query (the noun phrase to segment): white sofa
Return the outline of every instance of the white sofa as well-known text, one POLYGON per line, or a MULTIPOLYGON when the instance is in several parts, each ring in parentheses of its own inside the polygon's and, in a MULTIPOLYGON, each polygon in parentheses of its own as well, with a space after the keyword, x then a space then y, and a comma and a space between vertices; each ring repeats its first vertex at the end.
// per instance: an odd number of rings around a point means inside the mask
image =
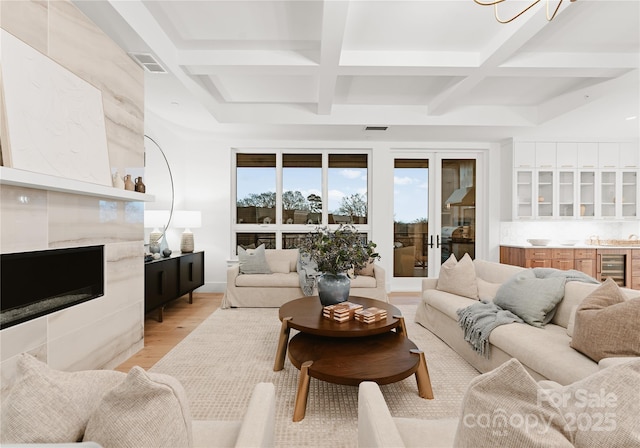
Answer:
MULTIPOLYGON (((237 307, 278 307, 291 300, 303 297, 304 293, 300 287, 300 276, 297 269, 299 253, 298 249, 267 249, 264 254, 272 272, 271 274, 241 274, 237 264, 228 268, 226 290, 222 304, 222 308, 237 307)), ((388 302, 385 281, 385 272, 383 268, 373 263, 373 275, 359 275, 351 280, 351 295, 371 298, 388 302)))
POLYGON ((128 374, 107 370, 95 370, 68 372, 52 369, 29 354, 23 352, 17 361, 17 377, 2 401, 0 440, 1 446, 40 446, 92 448, 103 447, 234 447, 273 447, 275 440, 275 389, 273 383, 256 383, 242 420, 232 421, 192 420, 186 393, 179 381, 168 375, 148 373, 139 367, 133 367, 128 374))
MULTIPOLYGON (((464 340, 463 331, 458 324, 457 310, 473 304, 475 300, 436 289, 438 278, 427 278, 422 281, 422 298, 416 313, 415 321, 429 330, 440 338, 480 372, 488 372, 512 358, 517 358, 536 380, 552 380, 563 385, 571 383, 598 371, 598 363, 570 347, 572 328, 572 317, 578 304, 599 285, 576 281, 566 282, 564 297, 557 307, 554 317, 543 329, 522 323, 512 323, 499 326, 492 331, 489 338, 490 356, 486 358, 476 353, 468 342, 464 340)), ((473 260, 480 297, 491 298, 499 286, 508 279, 525 268, 481 260, 473 260)), ((627 297, 638 297, 638 291, 621 288, 627 297)))

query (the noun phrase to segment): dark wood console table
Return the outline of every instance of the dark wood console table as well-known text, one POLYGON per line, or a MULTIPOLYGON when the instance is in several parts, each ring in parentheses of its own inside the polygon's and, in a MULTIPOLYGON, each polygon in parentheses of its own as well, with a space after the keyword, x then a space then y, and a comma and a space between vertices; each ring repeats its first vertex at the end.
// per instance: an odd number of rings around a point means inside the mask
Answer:
POLYGON ((189 303, 193 303, 193 290, 204 285, 204 251, 190 253, 178 253, 169 257, 153 260, 145 263, 145 314, 155 310, 159 310, 158 320, 162 323, 164 305, 188 293, 189 297, 189 303))

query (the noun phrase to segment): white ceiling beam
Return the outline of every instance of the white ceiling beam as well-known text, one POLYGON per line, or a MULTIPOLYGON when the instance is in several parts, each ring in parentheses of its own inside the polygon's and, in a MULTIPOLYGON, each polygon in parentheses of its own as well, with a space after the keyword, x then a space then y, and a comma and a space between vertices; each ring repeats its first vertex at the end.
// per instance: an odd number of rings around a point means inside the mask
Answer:
POLYGON ((320 67, 318 75, 318 98, 317 113, 320 115, 327 115, 331 113, 335 94, 335 90, 338 76, 338 72, 349 5, 349 1, 339 1, 325 0, 323 4, 323 10, 320 55, 320 67))
POLYGON ((407 67, 475 67, 479 66, 479 55, 474 52, 434 51, 355 51, 352 50, 343 52, 340 62, 341 67, 365 67, 369 66, 376 67, 402 66, 407 67))
POLYGON ((181 65, 195 65, 228 66, 234 65, 245 66, 305 66, 316 67, 317 52, 307 52, 272 50, 183 50, 178 52, 177 59, 177 63, 181 65))
POLYGON ((540 67, 571 68, 578 68, 582 69, 595 68, 622 68, 633 69, 638 68, 640 62, 637 53, 612 53, 594 52, 590 53, 564 52, 522 52, 512 57, 508 60, 501 64, 501 67, 516 68, 536 68, 540 67))
POLYGON ((537 121, 541 124, 545 122, 583 106, 589 103, 618 91, 633 91, 640 83, 640 70, 633 70, 626 74, 617 78, 609 80, 558 96, 543 103, 538 106, 538 117, 537 121))

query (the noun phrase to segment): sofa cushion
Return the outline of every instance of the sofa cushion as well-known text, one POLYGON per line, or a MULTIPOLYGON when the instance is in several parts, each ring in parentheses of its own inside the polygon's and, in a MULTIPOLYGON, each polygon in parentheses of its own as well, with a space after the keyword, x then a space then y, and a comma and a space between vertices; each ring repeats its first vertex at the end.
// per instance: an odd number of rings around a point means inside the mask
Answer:
POLYGON ((277 288, 299 288, 299 278, 297 272, 291 272, 287 274, 279 273, 274 273, 269 275, 257 274, 253 274, 237 275, 235 282, 236 286, 241 287, 254 287, 277 288))
POLYGON ((476 300, 468 298, 442 291, 436 290, 426 290, 423 295, 424 301, 430 306, 438 310, 456 322, 458 321, 457 311, 460 309, 465 308, 477 302, 476 300))
POLYGON ((537 278, 532 270, 526 270, 517 274, 503 284, 497 291, 494 303, 502 308, 510 311, 517 315, 530 325, 541 327, 551 321, 557 305, 563 298, 566 279, 562 277, 537 278))
POLYGON ((501 285, 501 283, 495 283, 489 282, 481 278, 476 278, 478 289, 478 296, 481 301, 493 301, 497 293, 497 292, 501 285))
POLYGON ((121 372, 102 370, 67 372, 52 369, 31 355, 23 352, 19 357, 17 364, 17 380, 2 405, 1 428, 1 443, 53 443, 76 442, 81 440, 89 417, 105 392, 123 380, 126 375, 121 372))
POLYGON ((375 288, 377 285, 375 277, 362 275, 358 275, 358 276, 352 279, 350 284, 351 288, 375 288))
POLYGON ((525 270, 525 268, 483 260, 477 259, 473 261, 476 274, 476 277, 481 278, 488 282, 502 284, 516 274, 525 270))
POLYGON ((568 384, 584 377, 597 371, 599 366, 584 355, 570 347, 570 338, 566 333, 566 329, 553 324, 549 324, 542 328, 520 323, 514 323, 500 326, 493 330, 489 338, 490 344, 513 357, 517 358, 526 366, 543 377, 551 379, 562 384, 568 384))
POLYGON ((497 368, 472 380, 463 399, 462 410, 455 437, 454 447, 495 447, 499 446, 510 447, 573 447, 570 434, 566 427, 567 422, 556 405, 551 401, 538 401, 542 390, 517 359, 511 359, 497 368))
POLYGON ((180 447, 188 447, 193 446, 191 417, 185 392, 181 384, 173 377, 161 374, 149 374, 136 365, 130 371, 125 380, 105 394, 89 420, 84 437, 84 441, 94 441, 106 448, 111 447, 165 447, 169 448, 180 447))
POLYGON ((627 300, 613 279, 608 278, 605 282, 582 301, 576 312, 575 323, 571 345, 574 349, 578 350, 597 362, 606 357, 625 356, 640 356, 640 298, 627 300))
POLYGON ((365 267, 356 271, 356 275, 361 276, 368 276, 372 277, 375 275, 374 272, 374 261, 370 259, 365 266, 365 267))
POLYGON ((467 252, 459 262, 453 254, 441 265, 436 289, 474 299, 478 299, 478 290, 474 265, 467 252))
MULTIPOLYGON (((288 270, 285 272, 296 272, 299 253, 299 249, 267 249, 265 252, 265 256, 268 264, 271 266, 283 266, 284 262, 288 264, 288 270)), ((273 272, 281 272, 280 270, 273 272)))

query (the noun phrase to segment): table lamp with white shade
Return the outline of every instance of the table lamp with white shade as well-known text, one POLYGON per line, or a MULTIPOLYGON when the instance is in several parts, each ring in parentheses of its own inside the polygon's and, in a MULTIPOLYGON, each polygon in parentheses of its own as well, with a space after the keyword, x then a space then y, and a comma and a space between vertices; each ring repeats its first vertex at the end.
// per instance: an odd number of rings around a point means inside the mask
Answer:
POLYGON ((194 237, 191 229, 201 227, 201 211, 186 211, 176 211, 173 221, 173 226, 176 227, 185 229, 181 237, 181 244, 180 248, 182 253, 189 253, 194 251, 194 237))

